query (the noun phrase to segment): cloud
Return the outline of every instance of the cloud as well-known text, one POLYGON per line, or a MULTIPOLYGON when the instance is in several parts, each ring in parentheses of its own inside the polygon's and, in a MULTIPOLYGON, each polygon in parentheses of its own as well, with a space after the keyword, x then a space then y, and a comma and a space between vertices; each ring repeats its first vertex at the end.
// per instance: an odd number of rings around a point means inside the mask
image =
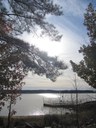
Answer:
MULTIPOLYGON (((84 44, 87 39, 85 28, 83 25, 83 14, 87 5, 81 0, 82 1, 76 0, 66 0, 62 1, 58 0, 56 1, 61 4, 63 7, 64 12, 64 16, 58 17, 56 17, 52 16, 48 17, 48 21, 49 21, 55 25, 60 32, 61 33, 63 34, 63 38, 62 38, 61 42, 53 42, 46 37, 40 38, 42 37, 34 36, 30 35, 32 34, 27 35, 25 34, 21 37, 23 38, 27 41, 34 44, 35 45, 41 49, 39 50, 43 50, 47 52, 48 52, 49 55, 54 55, 58 56, 63 60, 69 65, 69 71, 64 71, 64 75, 65 74, 63 77, 59 77, 55 83, 52 82, 44 77, 36 76, 30 77, 30 75, 25 79, 27 87, 43 88, 53 88, 51 89, 60 88, 72 88, 72 84, 70 82, 68 74, 69 74, 71 78, 73 75, 70 65, 69 61, 72 60, 77 63, 78 62, 82 59, 82 55, 78 53, 78 51, 82 45, 83 44, 84 44), (53 52, 54 50, 54 54, 53 52)), ((83 81, 84 85, 86 84, 83 81)))
MULTIPOLYGON (((56 82, 53 82, 45 77, 46 76, 41 76, 43 77, 35 75, 33 77, 30 73, 24 80, 26 83, 24 87, 22 88, 25 89, 66 89, 64 90, 70 89, 74 89, 74 78, 75 80, 74 76, 74 72, 72 72, 71 67, 69 70, 68 68, 65 72, 64 70, 64 74, 61 76, 57 78, 56 82)), ((87 86, 89 85, 85 83, 84 80, 83 80, 78 77, 75 79, 77 79, 78 89, 83 89, 87 88, 87 89, 91 87, 87 86)))

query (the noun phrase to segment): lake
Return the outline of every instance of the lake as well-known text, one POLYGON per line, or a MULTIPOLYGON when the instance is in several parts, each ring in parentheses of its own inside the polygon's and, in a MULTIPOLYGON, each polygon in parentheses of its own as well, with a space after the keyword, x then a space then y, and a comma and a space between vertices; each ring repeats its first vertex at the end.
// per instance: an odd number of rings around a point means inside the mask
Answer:
MULTIPOLYGON (((75 94, 62 94, 64 95, 60 94, 22 94, 21 96, 21 100, 18 99, 16 105, 14 105, 13 104, 12 109, 15 109, 17 111, 16 115, 21 116, 34 115, 38 115, 53 114, 59 114, 69 112, 69 110, 68 109, 60 108, 54 108, 44 107, 43 104, 45 102, 55 103, 55 102, 59 103, 60 102, 66 102, 64 101, 68 102, 74 100, 75 103, 75 94)), ((95 94, 79 94, 79 100, 80 102, 84 101, 83 102, 95 99, 92 97, 95 97, 95 94)), ((5 106, 0 113, 0 115, 4 116, 8 115, 8 112, 7 107, 8 103, 7 102, 5 106)))

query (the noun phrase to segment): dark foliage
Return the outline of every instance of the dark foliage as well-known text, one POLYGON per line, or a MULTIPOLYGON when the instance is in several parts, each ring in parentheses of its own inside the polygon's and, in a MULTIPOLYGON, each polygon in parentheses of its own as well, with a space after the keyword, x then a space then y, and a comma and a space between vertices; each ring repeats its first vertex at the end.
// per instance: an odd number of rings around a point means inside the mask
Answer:
POLYGON ((89 41, 90 41, 89 45, 85 46, 87 45, 83 45, 80 49, 79 52, 83 54, 83 60, 80 61, 79 64, 77 64, 72 61, 70 61, 74 72, 76 72, 78 75, 79 76, 85 80, 89 85, 95 88, 96 88, 96 11, 93 7, 91 3, 88 5, 88 9, 87 7, 86 12, 84 16, 85 20, 84 18, 84 24, 87 28, 88 33, 87 33, 89 37, 89 41))
MULTIPOLYGON (((54 1, 50 0, 5 0, 7 1, 1 0, 0 3, 0 17, 4 17, 5 24, 6 28, 4 28, 4 30, 9 31, 11 28, 12 30, 11 35, 15 35, 21 34, 26 31, 28 32, 32 31, 33 33, 39 26, 42 30, 42 34, 46 34, 50 36, 48 37, 51 37, 51 39, 56 41, 60 40, 62 36, 60 35, 59 34, 55 27, 51 24, 46 21, 46 16, 49 15, 54 15, 58 16, 62 15, 62 11, 60 6, 52 2, 54 1)), ((1 23, 4 25, 4 22, 1 23)))
MULTIPOLYGON (((47 75, 45 76, 53 81, 55 81, 57 77, 62 74, 59 71, 59 69, 65 69, 68 67, 62 62, 57 60, 57 58, 49 57, 46 53, 41 51, 33 46, 32 46, 16 37, 16 35, 21 34, 26 31, 29 32, 33 32, 35 31, 33 30, 38 28, 38 26, 42 29, 42 33, 44 33, 48 34, 51 39, 54 40, 60 40, 61 36, 53 25, 46 22, 46 16, 50 14, 58 16, 62 14, 61 7, 55 4, 50 0, 49 1, 43 0, 24 0, 26 1, 20 0, 1 0, 0 3, 0 101, 0 110, 2 105, 3 106, 4 106, 4 102, 2 102, 2 99, 6 99, 6 95, 1 92, 5 89, 8 90, 10 89, 13 90, 21 89, 23 84, 22 80, 28 73, 28 71, 32 71, 32 73, 40 75, 47 75)), ((13 97, 9 96, 11 95, 7 95, 7 99, 8 97, 10 98, 11 97, 10 102, 11 103, 13 103, 13 99, 16 100, 17 94, 12 94, 13 97)))
POLYGON ((36 29, 41 28, 41 35, 46 34, 53 40, 58 41, 60 40, 62 36, 60 35, 54 26, 46 21, 46 16, 49 15, 54 15, 58 16, 62 15, 61 7, 59 5, 55 4, 54 4, 52 0, 4 0, 0 0, 0 101, 0 108, 1 110, 4 105, 4 103, 1 99, 9 101, 9 105, 8 108, 9 112, 8 117, 8 128, 10 127, 11 118, 15 113, 15 112, 12 108, 12 104, 16 104, 16 99, 19 95, 14 93, 10 94, 4 94, 3 92, 4 88, 6 90, 18 90, 22 89, 22 85, 24 84, 22 81, 24 77, 28 74, 28 70, 35 74, 42 75, 47 75, 45 76, 53 81, 55 81, 57 77, 62 74, 59 71, 59 69, 66 69, 67 67, 62 61, 58 61, 57 58, 49 57, 46 53, 41 51, 33 46, 30 46, 29 44, 18 38, 16 36, 24 33, 25 32, 36 32, 36 29))

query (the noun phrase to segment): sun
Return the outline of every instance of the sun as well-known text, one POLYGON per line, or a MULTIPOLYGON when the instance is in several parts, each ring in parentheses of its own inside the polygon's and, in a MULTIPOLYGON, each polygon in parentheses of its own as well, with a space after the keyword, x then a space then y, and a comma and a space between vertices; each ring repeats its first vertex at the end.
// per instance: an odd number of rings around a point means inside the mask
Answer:
POLYGON ((22 37, 25 41, 35 46, 41 50, 42 51, 43 51, 47 52, 49 56, 60 56, 58 55, 62 54, 63 50, 64 52, 63 47, 63 43, 61 42, 51 41, 48 37, 44 37, 32 36, 32 34, 28 34, 27 36, 27 34, 23 34, 22 37))

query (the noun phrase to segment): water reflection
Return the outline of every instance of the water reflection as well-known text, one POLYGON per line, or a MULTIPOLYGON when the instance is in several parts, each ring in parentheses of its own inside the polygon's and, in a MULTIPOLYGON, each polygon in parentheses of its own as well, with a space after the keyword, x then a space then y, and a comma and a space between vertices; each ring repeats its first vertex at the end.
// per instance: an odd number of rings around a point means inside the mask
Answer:
POLYGON ((28 115, 30 116, 33 115, 34 116, 45 115, 45 113, 41 110, 37 110, 36 112, 36 109, 33 113, 31 112, 30 111, 28 115))
POLYGON ((51 98, 51 99, 55 98, 59 98, 61 96, 58 94, 46 93, 42 94, 38 94, 46 98, 51 98))

